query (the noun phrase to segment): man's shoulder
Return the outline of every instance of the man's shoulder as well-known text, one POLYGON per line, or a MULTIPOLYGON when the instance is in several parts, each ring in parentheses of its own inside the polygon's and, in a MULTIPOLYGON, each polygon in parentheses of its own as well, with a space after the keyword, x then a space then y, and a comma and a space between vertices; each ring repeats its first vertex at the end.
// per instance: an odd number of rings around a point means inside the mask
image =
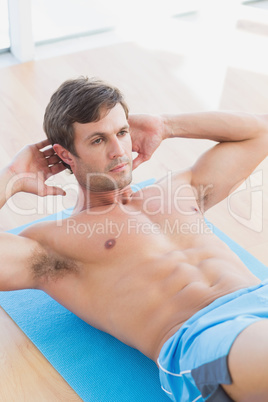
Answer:
POLYGON ((167 192, 171 192, 175 191, 178 186, 190 186, 192 179, 192 172, 190 168, 186 170, 175 171, 168 171, 166 174, 149 186, 144 188, 137 192, 137 196, 139 196, 139 193, 142 192, 147 196, 151 196, 155 193, 159 193, 159 191, 167 192))
POLYGON ((87 211, 82 211, 80 213, 66 217, 63 219, 39 222, 28 227, 20 233, 20 235, 31 239, 39 243, 40 247, 44 249, 50 255, 54 256, 55 258, 75 261, 79 262, 82 256, 81 249, 82 248, 87 246, 89 241, 83 234, 84 227, 87 228, 91 221, 96 220, 96 215, 91 216, 87 211))
POLYGON ((140 208, 150 214, 155 215, 158 213, 162 213, 173 206, 177 198, 185 197, 192 198, 196 196, 192 188, 191 183, 191 179, 192 175, 190 170, 182 170, 184 171, 171 172, 173 171, 168 171, 165 176, 156 181, 151 185, 140 190, 134 194, 133 199, 140 208))
POLYGON ((32 260, 32 270, 40 283, 43 284, 43 280, 49 278, 54 279, 65 276, 66 273, 77 272, 79 264, 78 255, 76 251, 77 247, 72 236, 69 236, 65 229, 66 225, 66 221, 71 218, 67 218, 61 221, 51 221, 39 222, 28 227, 18 235, 29 239, 36 245, 32 260))
POLYGON ((49 239, 57 229, 57 226, 56 221, 44 221, 40 222, 34 223, 28 226, 18 234, 20 236, 29 238, 38 242, 42 245, 42 240, 49 239))
POLYGON ((180 182, 186 184, 190 184, 192 179, 192 170, 190 169, 182 169, 184 170, 172 171, 168 171, 165 176, 164 176, 155 183, 166 183, 170 181, 173 182, 180 182))

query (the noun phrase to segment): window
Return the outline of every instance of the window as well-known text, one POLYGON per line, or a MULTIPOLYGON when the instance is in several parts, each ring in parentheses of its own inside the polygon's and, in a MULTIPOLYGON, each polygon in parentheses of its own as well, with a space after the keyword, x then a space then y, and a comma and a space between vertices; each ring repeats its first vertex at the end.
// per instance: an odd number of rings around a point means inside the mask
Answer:
POLYGON ((94 1, 82 0, 32 0, 32 13, 33 35, 33 41, 38 44, 53 41, 64 38, 78 37, 79 36, 105 31, 112 28, 113 24, 112 18, 106 13, 101 11, 94 5, 94 1))
POLYGON ((0 0, 0 52, 4 50, 5 50, 9 49, 10 45, 9 32, 8 10, 8 1, 6 0, 0 0))

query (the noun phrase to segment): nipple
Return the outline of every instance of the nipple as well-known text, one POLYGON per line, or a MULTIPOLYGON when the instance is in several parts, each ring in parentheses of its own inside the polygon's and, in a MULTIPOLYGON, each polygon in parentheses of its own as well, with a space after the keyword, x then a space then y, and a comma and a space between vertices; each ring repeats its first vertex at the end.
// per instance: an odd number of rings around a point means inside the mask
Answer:
POLYGON ((110 249, 113 248, 116 243, 115 239, 110 239, 105 242, 105 247, 106 249, 110 249))

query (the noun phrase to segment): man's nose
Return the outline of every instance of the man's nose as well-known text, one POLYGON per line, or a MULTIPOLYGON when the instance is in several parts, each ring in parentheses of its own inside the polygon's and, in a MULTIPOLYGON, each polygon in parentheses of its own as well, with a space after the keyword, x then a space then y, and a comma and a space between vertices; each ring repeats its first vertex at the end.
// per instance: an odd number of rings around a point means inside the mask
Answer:
POLYGON ((109 158, 112 159, 118 158, 123 156, 125 152, 123 147, 118 138, 114 138, 116 139, 111 140, 109 152, 109 158))

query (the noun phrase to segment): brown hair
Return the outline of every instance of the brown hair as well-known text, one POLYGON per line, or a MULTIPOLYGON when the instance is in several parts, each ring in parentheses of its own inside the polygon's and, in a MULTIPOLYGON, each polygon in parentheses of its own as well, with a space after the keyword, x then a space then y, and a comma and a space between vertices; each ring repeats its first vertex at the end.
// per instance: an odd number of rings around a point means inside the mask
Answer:
POLYGON ((79 77, 80 78, 65 81, 56 91, 52 96, 48 105, 45 111, 43 127, 46 134, 52 145, 58 143, 74 155, 78 156, 75 149, 74 142, 74 134, 73 123, 77 122, 81 124, 98 121, 101 117, 102 110, 111 110, 117 103, 121 104, 128 119, 128 107, 124 100, 122 93, 116 88, 101 80, 95 78, 79 77))

